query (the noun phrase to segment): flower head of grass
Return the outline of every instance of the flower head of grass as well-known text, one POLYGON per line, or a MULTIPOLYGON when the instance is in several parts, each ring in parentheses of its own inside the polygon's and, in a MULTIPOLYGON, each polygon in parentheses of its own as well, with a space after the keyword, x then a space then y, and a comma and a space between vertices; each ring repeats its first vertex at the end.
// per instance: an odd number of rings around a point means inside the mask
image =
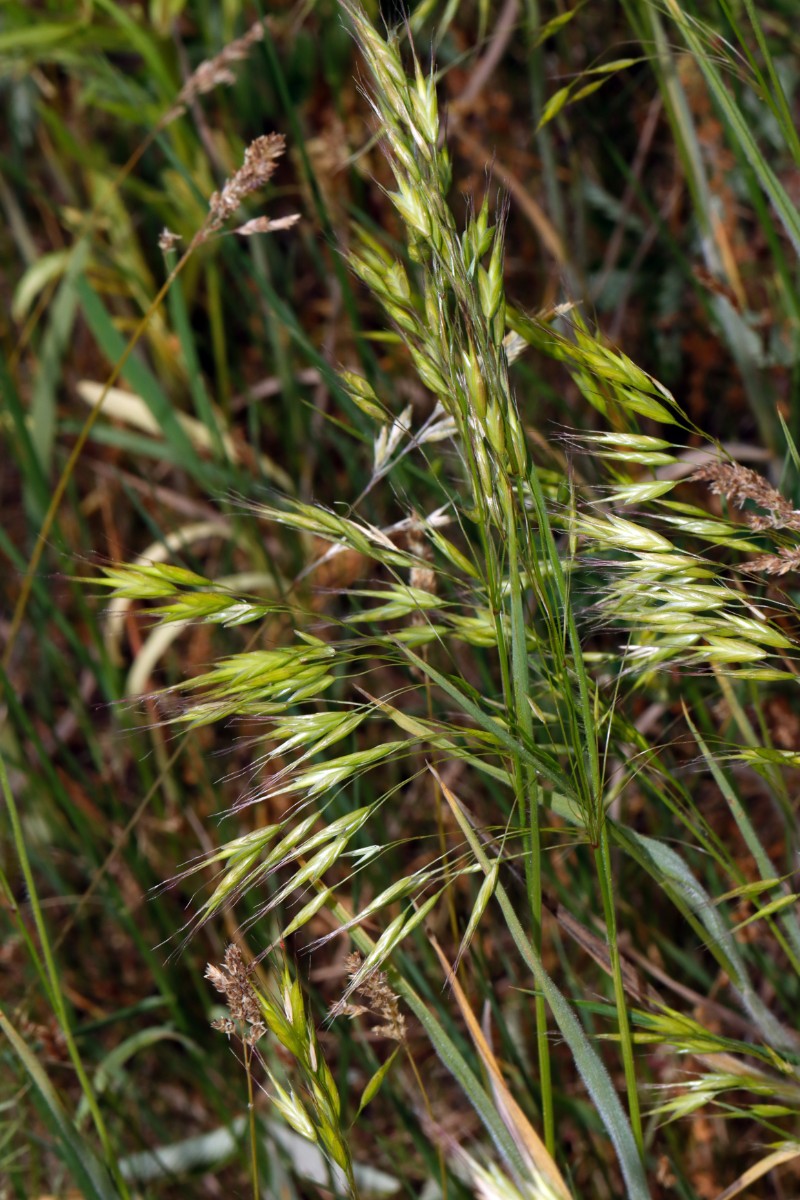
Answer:
POLYGON ((709 462, 701 466, 692 474, 691 479, 706 482, 713 493, 724 497, 741 510, 748 502, 765 511, 768 515, 747 513, 747 522, 756 531, 787 528, 800 532, 800 510, 795 510, 791 503, 759 473, 738 463, 720 462, 709 462))
POLYGON ((213 1021, 213 1027, 227 1034, 239 1033, 243 1041, 253 1045, 260 1040, 266 1031, 259 1003, 253 986, 251 977, 238 946, 232 944, 226 949, 222 966, 207 964, 205 976, 224 997, 230 1015, 213 1021))
POLYGON ((387 974, 380 970, 374 970, 363 979, 361 972, 364 962, 363 956, 357 951, 349 955, 345 965, 346 973, 351 984, 356 980, 361 979, 356 988, 363 1002, 355 1004, 348 1001, 340 1011, 342 1015, 352 1018, 368 1015, 380 1022, 370 1028, 373 1034, 401 1043, 406 1039, 406 1019, 400 1007, 400 999, 391 987, 387 974))
POLYGON ((231 86, 237 81, 233 66, 248 57, 254 45, 264 40, 265 22, 259 19, 242 36, 231 41, 217 54, 199 64, 186 81, 178 94, 176 101, 161 123, 166 125, 181 115, 199 96, 207 94, 221 86, 231 86))
POLYGON ((243 165, 227 180, 221 191, 213 193, 209 200, 210 230, 215 231, 228 221, 248 196, 265 185, 273 177, 278 161, 285 151, 285 138, 282 134, 271 133, 256 138, 246 147, 243 165))

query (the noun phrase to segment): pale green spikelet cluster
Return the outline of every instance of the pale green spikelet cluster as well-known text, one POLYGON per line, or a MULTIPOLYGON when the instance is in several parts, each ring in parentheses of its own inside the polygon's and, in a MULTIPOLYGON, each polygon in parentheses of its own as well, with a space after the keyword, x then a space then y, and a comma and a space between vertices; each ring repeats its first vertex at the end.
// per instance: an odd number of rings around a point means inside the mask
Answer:
POLYGON ((352 1197, 357 1194, 349 1148, 342 1122, 341 1101, 335 1080, 321 1050, 314 1026, 308 1015, 299 982, 291 976, 284 962, 279 996, 273 996, 256 987, 252 970, 246 967, 239 947, 230 945, 221 967, 208 964, 205 977, 224 995, 230 1015, 213 1021, 214 1027, 227 1034, 237 1034, 247 1048, 262 1046, 267 1030, 294 1059, 301 1089, 300 1093, 282 1083, 274 1070, 268 1066, 262 1048, 254 1053, 264 1068, 270 1084, 269 1094, 272 1104, 294 1131, 307 1140, 317 1144, 328 1159, 342 1174, 352 1197))
POLYGON ((652 1115, 664 1123, 676 1121, 704 1108, 728 1119, 749 1119, 761 1123, 765 1133, 775 1135, 777 1119, 800 1115, 800 1088, 794 1063, 770 1050, 720 1036, 687 1016, 666 1010, 659 1014, 638 1014, 644 1031, 637 1035, 637 1040, 671 1044, 683 1055, 692 1057, 692 1068, 687 1067, 683 1079, 660 1089, 670 1094, 652 1107, 652 1115))
POLYGON ((114 600, 138 601, 142 606, 153 601, 168 601, 153 608, 141 608, 162 623, 203 621, 228 626, 248 624, 280 610, 281 606, 273 602, 264 602, 242 595, 241 580, 236 580, 236 589, 221 588, 221 581, 213 581, 185 568, 166 563, 139 564, 104 566, 96 584, 109 588, 114 600))
MULTIPOLYGON (((502 276, 503 222, 490 227, 488 198, 459 236, 446 198, 450 180, 450 162, 440 137, 435 75, 425 77, 416 59, 413 78, 408 78, 400 58, 397 39, 381 39, 357 6, 345 5, 373 79, 371 102, 379 118, 397 187, 389 196, 405 226, 409 256, 421 271, 421 292, 415 292, 405 267, 372 237, 359 229, 360 247, 351 257, 352 268, 380 302, 404 339, 420 379, 454 420, 460 435, 457 443, 466 456, 479 509, 485 500, 499 521, 498 489, 508 488, 508 480, 525 475, 528 448, 509 384, 505 348, 505 300, 502 276)), ((359 396, 374 407, 373 396, 359 396)))
POLYGON ((515 335, 528 345, 538 348, 549 357, 564 363, 584 397, 625 436, 632 418, 644 417, 666 424, 689 424, 672 394, 664 385, 646 372, 621 351, 607 344, 599 332, 591 330, 576 308, 570 307, 568 320, 557 313, 548 320, 534 320, 512 310, 508 310, 508 322, 515 335))
POLYGON ((264 1021, 271 1033, 294 1058, 301 1081, 302 1095, 283 1087, 272 1070, 267 1071, 273 1089, 271 1094, 273 1103, 296 1132, 306 1139, 317 1143, 329 1160, 344 1173, 351 1195, 357 1194, 351 1158, 343 1123, 341 1101, 335 1080, 322 1052, 313 1023, 308 1014, 298 980, 290 975, 288 966, 284 963, 280 998, 257 992, 264 1021))
MULTIPOLYGON (((631 469, 671 467, 676 461, 667 441, 643 435, 607 432, 568 439, 611 470, 615 482, 592 507, 570 517, 569 533, 584 540, 580 556, 589 564, 599 556, 607 575, 597 609, 603 619, 623 628, 630 639, 622 648, 627 670, 638 674, 640 683, 648 682, 656 667, 715 667, 745 678, 778 680, 791 678, 791 670, 773 660, 794 654, 794 644, 776 622, 774 604, 753 602, 709 556, 689 550, 693 541, 709 547, 749 552, 759 549, 750 536, 743 536, 741 527, 689 504, 665 499, 676 485, 671 479, 633 479, 631 469), (638 506, 643 516, 637 521, 618 515, 618 506, 638 506)), ((694 478, 708 480, 737 500, 753 500, 774 514, 772 523, 789 524, 793 518, 790 504, 755 473, 713 462, 695 472, 694 478)), ((750 529, 767 528, 766 519, 751 515, 750 529)))
MULTIPOLYGON (((700 556, 680 551, 672 541, 648 526, 607 513, 602 516, 579 515, 574 522, 575 531, 587 540, 589 554, 612 551, 616 556, 603 562, 613 568, 598 607, 605 618, 621 624, 630 636, 623 648, 628 668, 648 672, 661 665, 696 667, 705 663, 751 678, 787 678, 787 671, 766 662, 770 655, 792 652, 794 645, 764 611, 721 580, 713 562, 700 556)), ((684 535, 698 532, 681 524, 684 535)))

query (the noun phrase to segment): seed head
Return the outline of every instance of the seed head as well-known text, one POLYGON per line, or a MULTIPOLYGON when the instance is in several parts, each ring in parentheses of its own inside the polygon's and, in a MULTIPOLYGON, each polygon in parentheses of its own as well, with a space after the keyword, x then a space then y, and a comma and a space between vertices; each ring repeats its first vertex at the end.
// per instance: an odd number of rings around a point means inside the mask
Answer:
POLYGON ((778 549, 776 553, 761 555, 743 564, 741 569, 751 572, 762 572, 766 574, 781 576, 791 572, 796 573, 800 572, 800 547, 783 547, 778 549))
POLYGON ((794 509, 789 501, 760 474, 737 463, 711 462, 700 466, 690 478, 707 482, 712 493, 724 496, 740 510, 749 501, 768 512, 768 516, 747 514, 748 523, 756 532, 768 529, 789 528, 800 531, 800 511, 794 509))
MULTIPOLYGON (((366 1003, 362 1005, 352 1005, 348 1003, 334 1006, 336 1014, 343 1013, 351 1018, 368 1013, 374 1018, 379 1018, 380 1023, 372 1026, 372 1033, 399 1042, 406 1041, 406 1019, 401 1011, 399 998, 389 985, 387 973, 377 970, 370 974, 356 990, 366 1003)), ((351 982, 356 978, 364 960, 358 952, 353 952, 345 962, 348 978, 351 982)))
POLYGON ((202 61, 180 90, 176 102, 165 117, 163 124, 167 124, 183 113, 196 97, 210 92, 219 86, 231 86, 237 78, 231 67, 248 56, 253 45, 263 40, 265 21, 259 20, 241 37, 229 43, 215 57, 202 61))
POLYGON ((238 946, 232 944, 227 947, 221 968, 209 963, 206 968, 205 976, 219 992, 225 996, 230 1015, 213 1021, 212 1026, 229 1035, 240 1032, 244 1026, 247 1030, 244 1040, 253 1045, 265 1032, 260 1006, 251 982, 249 973, 238 946))
POLYGON ((214 192, 209 200, 210 231, 218 229, 234 214, 246 197, 266 184, 274 173, 278 160, 285 151, 285 139, 282 134, 271 133, 257 138, 246 148, 243 166, 226 182, 221 192, 214 192))

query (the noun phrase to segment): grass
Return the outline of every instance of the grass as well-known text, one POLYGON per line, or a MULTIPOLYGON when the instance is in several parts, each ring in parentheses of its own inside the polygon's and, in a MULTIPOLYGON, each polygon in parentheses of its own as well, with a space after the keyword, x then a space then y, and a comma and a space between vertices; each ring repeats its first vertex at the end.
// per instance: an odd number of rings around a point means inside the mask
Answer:
POLYGON ((3 427, 13 468, 0 544, 12 584, 4 627, 2 761, 5 941, 3 1195, 162 1196, 232 1192, 256 1196, 712 1197, 793 1195, 800 1156, 800 943, 796 883, 798 475, 795 40, 789 6, 629 1, 618 11, 422 4, 404 24, 350 2, 271 12, 193 2, 140 11, 102 0, 87 23, 81 6, 5 6, 0 34, 11 123, 2 156, 3 258, 14 295, 2 342, 3 427))

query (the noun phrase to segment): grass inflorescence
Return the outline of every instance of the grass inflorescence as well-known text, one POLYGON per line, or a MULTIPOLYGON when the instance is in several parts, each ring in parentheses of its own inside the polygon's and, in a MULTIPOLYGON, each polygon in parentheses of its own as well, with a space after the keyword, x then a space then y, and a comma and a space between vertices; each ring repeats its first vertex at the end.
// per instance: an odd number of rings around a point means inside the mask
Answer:
POLYGON ((783 9, 629 1, 600 30, 593 10, 422 4, 395 25, 352 0, 323 9, 210 15, 200 3, 142 13, 104 2, 85 31, 77 4, 40 31, 19 4, 0 35, 19 121, 1 197, 23 268, 3 346, 4 420, 20 488, 2 547, 17 580, 4 632, 2 782, 8 850, 2 865, 11 991, 0 1009, 8 1080, 2 1164, 11 1195, 159 1196, 250 1189, 253 1195, 471 1195, 489 1200, 792 1194, 800 1155, 800 923, 797 916, 798 637, 797 218, 788 192, 799 161, 790 55, 796 39, 783 9), (85 71, 82 95, 104 111, 86 147, 50 78, 85 71), (37 174, 29 185, 14 154, 35 143, 37 174), (731 418, 720 419, 708 396, 724 386, 731 418), (533 155, 542 170, 541 196, 530 194, 533 155), (58 180, 52 212, 42 187, 58 180))

